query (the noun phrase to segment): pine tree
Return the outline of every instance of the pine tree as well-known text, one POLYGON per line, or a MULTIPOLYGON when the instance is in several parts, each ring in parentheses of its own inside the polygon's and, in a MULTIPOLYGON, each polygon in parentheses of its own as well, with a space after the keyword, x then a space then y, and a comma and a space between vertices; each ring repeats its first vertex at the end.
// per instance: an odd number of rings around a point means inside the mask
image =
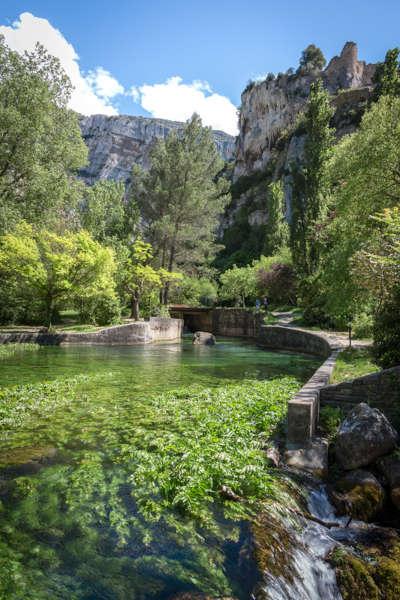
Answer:
POLYGON ((318 80, 311 85, 309 99, 304 118, 306 135, 303 162, 299 165, 292 165, 292 212, 290 228, 290 241, 294 265, 299 273, 306 276, 315 272, 319 261, 319 245, 315 229, 318 221, 322 216, 324 205, 324 197, 327 191, 328 181, 326 170, 326 166, 333 142, 333 130, 329 124, 333 114, 328 92, 323 88, 322 81, 318 80))
MULTIPOLYGON (((215 238, 220 216, 229 199, 227 181, 217 177, 223 166, 223 162, 219 155, 212 137, 211 129, 203 127, 199 116, 193 115, 181 134, 172 133, 165 139, 157 142, 150 156, 150 170, 146 172, 135 169, 133 176, 133 196, 137 200, 142 218, 145 236, 153 245, 156 264, 167 271, 182 270, 188 274, 192 274, 211 262, 218 249, 215 238)), ((168 303, 168 282, 163 290, 162 301, 168 303)))

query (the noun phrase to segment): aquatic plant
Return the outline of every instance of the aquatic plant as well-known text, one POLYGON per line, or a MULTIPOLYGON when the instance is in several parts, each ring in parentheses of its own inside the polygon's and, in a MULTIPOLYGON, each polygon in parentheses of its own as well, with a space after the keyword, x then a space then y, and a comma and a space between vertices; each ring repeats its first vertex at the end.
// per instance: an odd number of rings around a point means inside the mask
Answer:
POLYGON ((151 395, 145 394, 112 399, 92 392, 113 380, 114 373, 96 375, 0 390, 0 420, 2 457, 9 476, 2 504, 0 563, 0 595, 16 598, 86 598, 88 593, 107 598, 131 598, 155 597, 181 589, 196 590, 211 594, 233 594, 235 585, 228 576, 224 546, 238 547, 243 536, 244 523, 265 496, 274 494, 275 479, 267 469, 262 446, 285 415, 287 400, 300 387, 296 379, 288 377, 266 381, 249 380, 239 384, 231 383, 212 389, 196 386, 151 395), (21 448, 27 448, 27 459, 31 461, 34 447, 58 449, 50 464, 40 462, 40 452, 33 456, 38 471, 28 476, 21 472, 21 448), (227 489, 232 492, 237 502, 222 492, 227 489))

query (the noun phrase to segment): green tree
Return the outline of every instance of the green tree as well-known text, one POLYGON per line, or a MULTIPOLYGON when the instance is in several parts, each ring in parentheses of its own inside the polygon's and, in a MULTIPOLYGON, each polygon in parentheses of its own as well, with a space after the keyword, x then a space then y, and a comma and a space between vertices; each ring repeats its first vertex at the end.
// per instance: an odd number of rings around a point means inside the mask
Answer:
POLYGON ((171 303, 187 304, 193 306, 211 306, 216 302, 218 295, 218 289, 216 283, 213 281, 204 277, 195 277, 185 276, 173 286, 171 290, 171 303))
POLYGON ((73 174, 86 163, 87 150, 81 136, 77 115, 66 108, 71 92, 71 85, 58 60, 48 54, 39 44, 33 52, 21 55, 10 50, 0 35, 0 232, 10 229, 18 220, 23 219, 42 225, 50 220, 60 219, 61 214, 67 215, 79 196, 81 185, 73 174))
POLYGON ((131 310, 131 318, 138 321, 140 317, 140 304, 144 297, 158 292, 165 283, 180 279, 180 274, 174 272, 170 272, 162 268, 154 268, 151 264, 153 257, 153 250, 151 244, 145 242, 139 238, 131 245, 123 263, 123 268, 122 285, 129 297, 131 310))
POLYGON ((265 239, 263 253, 268 256, 272 255, 288 242, 288 225, 285 216, 284 193, 281 180, 268 184, 267 201, 268 220, 265 227, 265 239))
POLYGON ((320 48, 313 44, 309 44, 302 52, 301 57, 299 62, 300 66, 300 69, 307 69, 305 70, 314 69, 323 69, 326 63, 326 60, 320 48))
POLYGON ((220 287, 219 296, 222 300, 233 301, 236 306, 246 307, 246 299, 255 297, 257 290, 257 285, 255 269, 252 266, 240 267, 235 266, 221 274, 220 279, 221 286, 220 287))
POLYGON ((376 102, 381 96, 390 96, 395 97, 400 95, 400 71, 399 58, 400 48, 394 48, 387 51, 384 62, 378 63, 373 78, 374 87, 373 98, 376 102))
POLYGON ((384 96, 365 113, 359 129, 354 134, 344 137, 335 148, 329 164, 329 168, 332 185, 331 207, 323 227, 324 250, 321 262, 320 280, 325 300, 326 310, 332 315, 350 313, 356 310, 362 310, 365 305, 375 301, 372 294, 364 287, 364 278, 354 267, 354 261, 358 252, 363 251, 369 252, 380 245, 382 241, 382 229, 378 222, 370 216, 400 205, 400 99, 384 96))
MULTIPOLYGON (((218 218, 229 199, 228 192, 229 185, 225 178, 217 178, 223 165, 212 137, 211 129, 202 127, 201 120, 196 114, 192 116, 181 134, 171 133, 166 140, 161 140, 156 143, 150 155, 150 169, 146 172, 134 168, 132 194, 138 203, 143 221, 144 233, 153 246, 155 260, 158 266, 168 271, 177 268, 189 273, 211 262, 219 248, 214 239, 219 222, 218 218)), ((169 286, 167 282, 163 289, 162 300, 165 305, 168 301, 169 286)))
POLYGON ((302 276, 309 276, 317 269, 319 261, 320 245, 316 227, 324 213, 325 199, 328 189, 327 162, 330 156, 333 143, 333 130, 329 125, 333 113, 328 92, 323 88, 322 81, 319 80, 311 85, 309 101, 304 116, 304 123, 306 135, 304 149, 304 156, 300 165, 293 164, 291 169, 292 177, 292 210, 290 226, 290 243, 295 269, 302 276))
POLYGON ((81 225, 98 241, 116 246, 119 242, 128 243, 137 235, 139 220, 139 212, 137 206, 132 198, 126 198, 124 182, 101 180, 86 188, 79 209, 81 225))
POLYGON ((7 315, 15 320, 29 319, 42 320, 50 326, 61 307, 75 304, 81 306, 100 298, 116 300, 114 278, 115 264, 113 251, 100 245, 85 231, 60 235, 44 230, 35 231, 32 226, 22 222, 13 233, 4 234, 0 239, 0 297, 6 306, 16 306, 7 315))

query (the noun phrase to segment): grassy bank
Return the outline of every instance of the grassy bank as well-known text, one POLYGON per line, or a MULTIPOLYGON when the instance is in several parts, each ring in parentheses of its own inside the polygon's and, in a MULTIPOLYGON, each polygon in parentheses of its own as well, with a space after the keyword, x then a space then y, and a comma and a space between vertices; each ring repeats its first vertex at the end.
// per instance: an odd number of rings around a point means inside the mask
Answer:
POLYGON ((331 383, 339 383, 343 381, 356 378, 379 370, 379 368, 374 362, 371 355, 370 349, 366 348, 346 349, 339 354, 331 379, 331 383))

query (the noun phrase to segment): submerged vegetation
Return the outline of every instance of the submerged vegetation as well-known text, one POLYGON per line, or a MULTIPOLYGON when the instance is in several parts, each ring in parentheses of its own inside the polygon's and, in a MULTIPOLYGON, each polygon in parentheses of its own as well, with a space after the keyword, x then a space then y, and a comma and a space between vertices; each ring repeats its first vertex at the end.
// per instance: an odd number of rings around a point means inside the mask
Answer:
POLYGON ((291 377, 260 381, 251 380, 238 384, 225 380, 223 385, 213 388, 196 385, 160 393, 128 394, 115 400, 96 391, 114 385, 117 374, 112 372, 4 389, 0 392, 2 470, 6 478, 2 483, 1 562, 0 595, 17 599, 59 597, 86 598, 89 593, 111 598, 139 597, 164 597, 176 589, 196 590, 216 595, 240 594, 240 585, 228 572, 224 547, 231 544, 233 550, 241 539, 244 523, 265 496, 274 496, 277 484, 267 467, 263 447, 284 416, 288 399, 298 389, 299 383, 291 377))
POLYGON ((39 345, 32 343, 12 343, 4 345, 0 345, 0 360, 4 358, 8 358, 16 354, 20 354, 26 352, 35 351, 39 349, 39 345))

